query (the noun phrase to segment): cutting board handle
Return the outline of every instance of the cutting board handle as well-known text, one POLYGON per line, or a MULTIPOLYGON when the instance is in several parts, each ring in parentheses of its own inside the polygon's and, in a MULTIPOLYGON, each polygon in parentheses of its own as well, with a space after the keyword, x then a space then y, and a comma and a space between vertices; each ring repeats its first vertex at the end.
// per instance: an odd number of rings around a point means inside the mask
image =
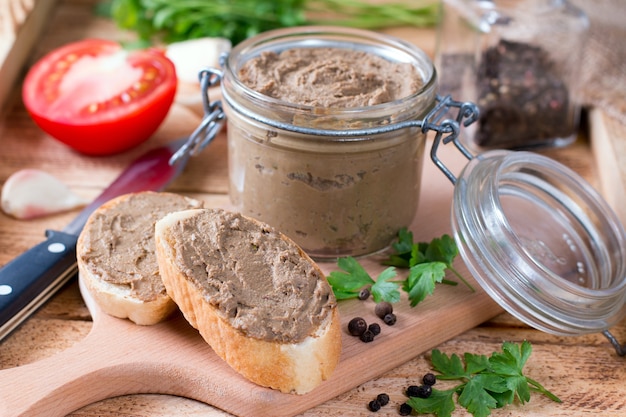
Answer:
POLYGON ((96 333, 91 333, 88 337, 71 348, 56 355, 34 363, 0 372, 0 416, 20 416, 45 415, 64 416, 84 405, 119 394, 127 389, 109 381, 114 380, 123 380, 123 372, 129 371, 119 360, 98 349, 100 341, 96 333), (21 387, 20 391, 14 388, 21 387))
POLYGON ((64 416, 84 406, 104 399, 126 394, 147 393, 171 394, 193 398, 209 403, 219 394, 218 388, 206 382, 207 371, 215 366, 215 358, 210 348, 180 315, 154 326, 138 326, 127 320, 118 319, 105 314, 82 292, 94 320, 94 325, 86 338, 66 350, 48 358, 26 365, 0 371, 0 415, 22 417, 37 415, 64 416))

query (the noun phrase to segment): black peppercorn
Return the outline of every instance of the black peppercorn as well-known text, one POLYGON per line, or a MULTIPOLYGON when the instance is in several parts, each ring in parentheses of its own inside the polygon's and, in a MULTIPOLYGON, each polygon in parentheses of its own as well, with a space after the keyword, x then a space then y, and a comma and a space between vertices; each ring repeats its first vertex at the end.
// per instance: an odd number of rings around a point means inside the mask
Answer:
POLYGON ((425 385, 420 385, 417 390, 417 397, 422 398, 429 398, 432 393, 432 387, 429 385, 427 385, 423 384, 425 385))
POLYGON ((393 313, 389 313, 384 316, 383 320, 387 325, 391 326, 395 324, 397 319, 395 314, 393 313))
POLYGON ((436 377, 434 374, 430 373, 426 373, 423 377, 423 383, 426 385, 432 386, 435 385, 436 381, 436 377))
POLYGON ((419 386, 415 385, 410 385, 406 390, 406 395, 409 397, 417 397, 418 395, 419 386))
POLYGON ((359 293, 358 297, 360 300, 364 300, 368 299, 370 295, 370 290, 367 288, 363 288, 359 293))
POLYGON ((380 411, 381 405, 377 400, 371 400, 368 405, 370 410, 374 412, 380 411))
POLYGON ((402 416, 406 416, 410 415, 412 411, 412 407, 408 404, 406 403, 404 403, 400 405, 399 410, 399 414, 402 416))
POLYGON ((375 309, 375 313, 378 317, 382 319, 388 314, 394 313, 393 312, 393 307, 391 303, 383 301, 376 304, 375 309))
POLYGON ((381 406, 384 406, 388 404, 389 402, 389 397, 386 393, 382 393, 377 395, 376 401, 378 401, 381 406))
POLYGON ((360 336, 366 331, 368 327, 366 322, 363 318, 359 317, 354 317, 348 324, 348 332, 353 336, 360 336))
POLYGON ((360 340, 365 343, 368 343, 373 341, 375 336, 370 330, 366 330, 364 333, 359 336, 360 340))
POLYGON ((432 387, 429 385, 423 384, 425 385, 412 385, 408 387, 406 391, 406 395, 409 397, 428 398, 432 393, 432 387))
POLYGON ((372 323, 368 326, 368 330, 370 331, 376 336, 381 333, 381 328, 379 324, 377 323, 372 323))

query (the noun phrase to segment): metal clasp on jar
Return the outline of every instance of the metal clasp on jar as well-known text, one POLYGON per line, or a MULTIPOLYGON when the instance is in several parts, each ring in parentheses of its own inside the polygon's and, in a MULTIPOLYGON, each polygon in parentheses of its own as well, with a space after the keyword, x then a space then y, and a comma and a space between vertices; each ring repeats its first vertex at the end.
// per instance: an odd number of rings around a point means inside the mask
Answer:
POLYGON ((208 68, 199 73, 200 84, 202 96, 204 112, 204 116, 199 126, 192 132, 187 141, 170 159, 170 165, 175 165, 179 160, 196 155, 209 145, 221 130, 226 119, 223 109, 221 101, 216 101, 211 103, 209 96, 209 88, 213 87, 219 84, 223 75, 221 71, 213 68, 208 68))

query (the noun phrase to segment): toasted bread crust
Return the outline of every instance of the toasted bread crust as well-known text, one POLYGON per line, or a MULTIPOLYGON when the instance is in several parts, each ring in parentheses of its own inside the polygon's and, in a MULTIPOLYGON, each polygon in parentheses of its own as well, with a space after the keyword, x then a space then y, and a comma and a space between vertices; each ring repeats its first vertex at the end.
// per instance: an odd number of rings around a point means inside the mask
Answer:
MULTIPOLYGON (((205 299, 197 287, 187 279, 174 262, 176 256, 174 242, 168 241, 167 228, 177 220, 203 210, 190 210, 185 212, 173 213, 158 222, 156 226, 156 249, 160 272, 167 291, 191 325, 197 329, 213 350, 235 370, 252 382, 288 393, 303 394, 309 392, 330 376, 338 363, 341 350, 341 333, 339 316, 336 306, 327 315, 314 333, 309 335, 302 341, 291 343, 283 343, 251 337, 236 328, 219 314, 217 308, 205 299)), ((313 263, 302 251, 300 255, 313 263)))

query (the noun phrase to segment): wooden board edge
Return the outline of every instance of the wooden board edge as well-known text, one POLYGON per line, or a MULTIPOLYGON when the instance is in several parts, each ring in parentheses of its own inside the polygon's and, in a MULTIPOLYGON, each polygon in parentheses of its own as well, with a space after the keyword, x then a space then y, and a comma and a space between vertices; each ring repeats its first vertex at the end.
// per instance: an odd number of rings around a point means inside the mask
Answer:
POLYGON ((4 112, 8 100, 16 85, 16 83, 33 47, 40 37, 49 19, 50 14, 58 0, 40 0, 35 2, 24 21, 18 29, 12 45, 6 49, 4 57, 0 57, 0 115, 4 112))
POLYGON ((622 224, 626 226, 626 127, 613 120, 600 109, 592 108, 589 113, 591 147, 597 170, 601 193, 609 205, 616 213, 622 224))

